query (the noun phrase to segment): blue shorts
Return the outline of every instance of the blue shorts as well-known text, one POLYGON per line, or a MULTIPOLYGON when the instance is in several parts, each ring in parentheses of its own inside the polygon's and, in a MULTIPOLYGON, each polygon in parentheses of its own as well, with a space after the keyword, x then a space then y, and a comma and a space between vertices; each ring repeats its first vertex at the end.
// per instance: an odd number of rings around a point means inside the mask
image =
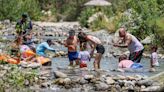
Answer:
POLYGON ((132 70, 133 69, 137 69, 142 68, 144 67, 142 65, 138 63, 135 63, 131 65, 132 70))
POLYGON ((69 61, 73 61, 77 59, 78 59, 78 52, 68 52, 68 55, 69 61))

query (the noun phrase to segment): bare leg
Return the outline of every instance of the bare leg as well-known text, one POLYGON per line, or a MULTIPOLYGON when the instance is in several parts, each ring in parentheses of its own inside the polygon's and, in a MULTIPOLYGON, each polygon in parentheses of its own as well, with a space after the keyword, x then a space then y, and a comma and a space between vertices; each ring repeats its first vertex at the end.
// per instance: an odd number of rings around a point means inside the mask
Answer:
POLYGON ((75 59, 76 65, 79 65, 79 60, 77 59, 76 61, 75 59))
POLYGON ((95 70, 100 68, 100 64, 99 66, 100 63, 100 60, 102 55, 100 53, 96 53, 95 61, 94 62, 94 66, 95 70))
POLYGON ((103 55, 99 53, 98 62, 98 69, 100 69, 100 63, 102 56, 103 55))
POLYGON ((70 61, 70 62, 69 66, 73 66, 73 61, 70 61))

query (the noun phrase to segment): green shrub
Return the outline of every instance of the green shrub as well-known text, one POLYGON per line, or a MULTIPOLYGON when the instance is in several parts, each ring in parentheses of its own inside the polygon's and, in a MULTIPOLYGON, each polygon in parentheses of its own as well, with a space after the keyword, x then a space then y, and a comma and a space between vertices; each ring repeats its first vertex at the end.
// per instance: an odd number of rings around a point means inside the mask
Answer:
POLYGON ((9 19, 13 21, 15 21, 19 19, 22 13, 26 12, 30 15, 32 19, 37 20, 39 19, 40 13, 40 8, 38 0, 1 0, 0 3, 1 7, 0 5, 0 20, 9 19))

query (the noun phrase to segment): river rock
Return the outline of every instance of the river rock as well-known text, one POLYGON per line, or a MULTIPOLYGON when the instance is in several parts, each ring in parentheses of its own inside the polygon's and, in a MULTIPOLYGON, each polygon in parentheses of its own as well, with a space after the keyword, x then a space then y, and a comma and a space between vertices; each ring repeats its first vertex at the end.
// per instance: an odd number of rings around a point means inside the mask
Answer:
POLYGON ((95 85, 96 86, 95 90, 98 91, 103 91, 107 90, 109 86, 105 83, 101 82, 100 83, 95 85))
POLYGON ((59 71, 54 71, 54 76, 57 78, 66 78, 67 76, 67 75, 59 71))
POLYGON ((40 67, 42 65, 38 63, 31 63, 30 65, 29 63, 27 67, 30 68, 35 69, 40 67))
POLYGON ((160 86, 152 86, 148 87, 140 90, 142 91, 151 92, 156 91, 156 92, 160 90, 160 86))
POLYGON ((49 82, 45 82, 41 84, 41 88, 46 88, 50 87, 51 83, 49 82))
POLYGON ((86 80, 90 80, 94 78, 94 76, 92 75, 85 75, 84 78, 86 80))
POLYGON ((80 78, 79 83, 82 85, 88 83, 88 81, 86 79, 82 78, 80 78))
POLYGON ((141 80, 136 83, 136 84, 140 86, 143 85, 147 86, 151 86, 153 83, 153 81, 149 80, 141 80))
POLYGON ((71 83, 71 79, 69 78, 65 78, 64 80, 64 84, 70 84, 71 83))
POLYGON ((116 82, 111 78, 113 77, 107 77, 105 82, 109 85, 114 84, 116 82))
POLYGON ((1 70, 0 73, 0 78, 4 76, 7 72, 7 70, 1 70))
POLYGON ((27 80, 25 80, 24 84, 25 86, 29 86, 30 82, 27 80))

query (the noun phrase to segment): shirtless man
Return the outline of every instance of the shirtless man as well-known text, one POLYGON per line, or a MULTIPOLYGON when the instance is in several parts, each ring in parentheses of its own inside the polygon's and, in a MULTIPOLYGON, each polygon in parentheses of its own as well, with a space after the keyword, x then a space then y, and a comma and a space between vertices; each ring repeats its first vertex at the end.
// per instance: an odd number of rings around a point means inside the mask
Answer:
POLYGON ((80 46, 81 48, 81 44, 84 42, 88 42, 90 45, 92 50, 91 51, 91 55, 90 56, 92 57, 94 53, 95 48, 97 51, 94 63, 94 66, 95 70, 98 69, 100 69, 100 63, 103 53, 104 55, 105 50, 104 46, 103 46, 101 41, 97 38, 93 36, 85 34, 86 33, 80 32, 79 31, 78 37, 80 42, 80 46))
POLYGON ((65 42, 64 43, 65 47, 69 48, 68 49, 68 55, 70 63, 70 66, 73 66, 73 61, 76 61, 76 65, 79 65, 78 56, 77 47, 78 43, 78 39, 75 35, 75 31, 74 30, 70 30, 69 32, 69 36, 65 42))
POLYGON ((143 45, 142 45, 136 37, 129 33, 127 33, 125 28, 123 27, 122 26, 119 30, 119 36, 121 37, 120 41, 119 41, 116 43, 114 43, 115 48, 116 47, 124 48, 128 48, 128 49, 130 52, 129 60, 131 60, 136 63, 140 63, 140 59, 141 60, 144 49, 143 45), (124 45, 119 44, 121 43, 124 43, 124 45))

